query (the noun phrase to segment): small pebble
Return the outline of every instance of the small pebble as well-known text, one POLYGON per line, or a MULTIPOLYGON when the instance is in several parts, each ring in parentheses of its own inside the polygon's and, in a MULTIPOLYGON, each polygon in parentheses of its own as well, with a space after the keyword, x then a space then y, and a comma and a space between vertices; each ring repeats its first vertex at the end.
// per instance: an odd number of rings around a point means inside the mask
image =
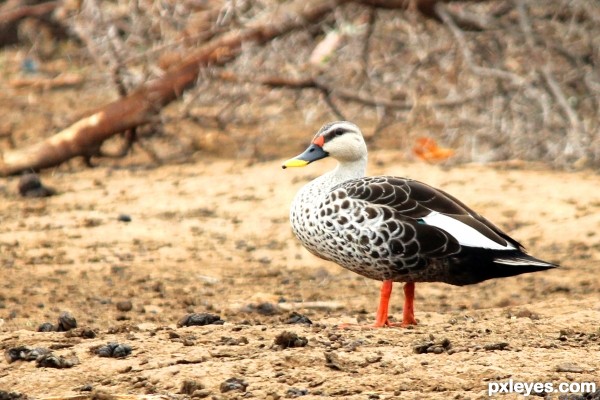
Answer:
POLYGON ((131 222, 131 216, 127 214, 119 214, 117 220, 121 222, 131 222))
POLYGON ((382 356, 380 355, 372 355, 366 357, 365 361, 370 364, 378 362, 382 360, 382 356))
POLYGON ((212 314, 204 313, 191 313, 186 315, 178 321, 177 325, 178 327, 191 326, 201 326, 213 324, 216 325, 222 325, 225 321, 221 320, 220 316, 212 314))
POLYGON ((94 387, 90 384, 85 384, 77 389, 78 391, 85 392, 89 392, 93 391, 94 387))
POLYGON ((248 387, 248 384, 242 380, 234 377, 235 378, 230 378, 220 384, 220 389, 221 393, 224 393, 232 391, 236 391, 245 392, 247 387, 248 387))
POLYGON ((18 184, 18 189, 21 196, 26 197, 33 198, 48 197, 56 194, 55 189, 48 187, 44 186, 41 181, 38 175, 34 173, 29 173, 31 174, 26 174, 21 177, 18 184))
POLYGON ((441 340, 437 341, 433 341, 434 337, 430 334, 430 340, 413 346, 413 351, 417 354, 427 354, 425 353, 441 354, 449 351, 453 347, 449 339, 445 338, 441 340))
POLYGON ((275 337, 274 344, 283 349, 291 347, 304 347, 308 344, 308 339, 304 337, 301 337, 294 333, 289 331, 285 331, 275 337))
POLYGON ((39 332, 51 332, 56 331, 56 327, 51 323, 47 322, 40 324, 37 330, 39 332))
POLYGON ((285 397, 288 398, 295 398, 308 395, 309 393, 310 392, 306 389, 300 389, 292 387, 287 390, 285 397))
POLYGON ((131 301, 129 300, 124 300, 116 303, 116 306, 117 310, 124 312, 127 312, 132 310, 133 309, 133 305, 131 301))
POLYGON ((288 318, 285 322, 287 324, 305 324, 312 325, 312 321, 307 317, 296 312, 292 312, 288 318))

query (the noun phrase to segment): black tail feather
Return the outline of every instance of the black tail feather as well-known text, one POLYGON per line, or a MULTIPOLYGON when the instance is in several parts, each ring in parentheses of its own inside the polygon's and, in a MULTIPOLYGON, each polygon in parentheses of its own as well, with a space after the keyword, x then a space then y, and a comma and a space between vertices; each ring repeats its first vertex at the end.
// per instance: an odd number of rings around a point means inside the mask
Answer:
POLYGON ((507 277, 533 272, 541 271, 557 267, 558 265, 535 258, 519 250, 514 250, 510 251, 482 249, 469 247, 463 247, 460 253, 456 256, 448 260, 449 264, 449 270, 446 282, 458 286, 478 283, 489 279, 507 277))

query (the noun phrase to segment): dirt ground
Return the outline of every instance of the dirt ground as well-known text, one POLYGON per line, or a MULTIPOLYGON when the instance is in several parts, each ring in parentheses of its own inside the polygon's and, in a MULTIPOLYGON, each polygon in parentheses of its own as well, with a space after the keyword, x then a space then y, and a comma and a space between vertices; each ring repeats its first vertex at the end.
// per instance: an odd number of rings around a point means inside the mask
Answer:
MULTIPOLYGON (((199 135, 178 144, 196 146, 200 151, 185 163, 156 166, 141 151, 120 161, 102 160, 95 169, 85 169, 79 161, 41 174, 42 182, 56 189, 58 195, 43 199, 22 198, 17 193, 18 177, 0 179, 0 350, 0 398, 78 399, 149 398, 236 398, 449 399, 488 398, 488 384, 498 382, 600 383, 600 176, 594 172, 556 172, 534 164, 440 166, 414 161, 409 150, 388 142, 393 151, 374 150, 370 155, 369 173, 398 175, 422 180, 456 195, 523 243, 534 256, 561 264, 559 269, 461 287, 433 283, 416 285, 416 316, 420 324, 412 329, 338 330, 338 323, 373 321, 380 285, 308 254, 292 235, 287 214, 294 194, 306 182, 333 167, 333 160, 324 160, 303 169, 281 170, 280 162, 300 152, 323 120, 304 130, 294 121, 277 121, 285 135, 261 137, 259 130, 236 133, 255 137, 253 150, 233 149, 235 140, 222 135, 199 135), (67 368, 38 367, 40 360, 13 360, 20 346, 49 349, 67 368), (67 332, 36 332, 42 323, 56 324, 61 312, 70 312, 79 327, 67 332), (221 323, 202 326, 177 325, 189 313, 205 313, 221 317, 221 323), (131 347, 131 354, 121 358, 99 357, 97 350, 111 341, 131 347), (312 324, 290 324, 293 311, 311 320, 312 324)), ((3 127, 12 126, 17 145, 37 142, 40 135, 64 127, 86 107, 103 104, 109 91, 99 91, 93 81, 79 87, 44 92, 11 87, 0 80, 3 127)), ((197 131, 199 126, 184 121, 166 130, 173 135, 197 131)), ((401 286, 397 284, 390 312, 400 318, 403 300, 401 286)), ((3 54, 5 78, 18 73, 19 63, 3 54)), ((163 138, 152 138, 159 153, 170 146, 163 138)), ((177 116, 177 105, 166 112, 177 116)), ((0 144, 5 151, 8 143, 4 136, 0 144)))
MULTIPOLYGON (((521 241, 534 256, 562 264, 558 269, 462 287, 434 283, 416 285, 416 316, 420 324, 412 329, 340 330, 335 325, 345 322, 368 322, 374 317, 380 285, 308 254, 292 235, 288 220, 289 205, 296 191, 311 178, 334 166, 333 160, 324 160, 303 169, 281 170, 280 161, 296 154, 281 154, 281 160, 265 162, 198 158, 186 164, 150 167, 139 164, 44 172, 40 177, 59 194, 45 199, 23 199, 17 195, 17 178, 0 179, 0 348, 5 352, 19 346, 44 347, 76 364, 69 368, 37 367, 35 361, 0 359, 0 390, 38 398, 251 398, 444 399, 487 399, 489 382, 589 382, 600 384, 600 176, 591 172, 557 172, 530 165, 440 167, 407 160, 406 151, 372 151, 368 173, 400 175, 422 180, 453 193, 521 241), (75 316, 79 328, 69 332, 35 332, 42 322, 55 323, 63 310, 75 316), (178 327, 177 322, 190 312, 219 315, 224 324, 178 327), (98 357, 94 350, 112 341, 131 346, 131 354, 123 358, 98 357), (293 311, 311 319, 312 325, 287 323, 293 311)), ((391 312, 401 318, 403 296, 400 285, 396 285, 391 312)), ((546 397, 559 399, 559 392, 546 397)))

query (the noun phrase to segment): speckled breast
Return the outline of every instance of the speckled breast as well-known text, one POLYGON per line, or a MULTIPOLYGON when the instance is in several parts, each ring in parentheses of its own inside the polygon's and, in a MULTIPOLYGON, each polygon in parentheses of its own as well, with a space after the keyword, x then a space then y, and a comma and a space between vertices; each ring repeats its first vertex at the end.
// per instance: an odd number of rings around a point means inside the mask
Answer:
POLYGON ((324 195, 309 184, 298 193, 293 203, 290 214, 291 225, 295 234, 304 246, 312 253, 324 259, 335 262, 343 267, 366 277, 377 280, 413 281, 428 280, 430 271, 425 271, 420 258, 416 256, 405 258, 401 255, 405 246, 409 244, 389 239, 407 232, 401 231, 411 228, 391 221, 391 215, 354 203, 361 201, 348 198, 344 190, 336 191, 336 195, 324 195), (386 230, 389 226, 393 231, 386 230))

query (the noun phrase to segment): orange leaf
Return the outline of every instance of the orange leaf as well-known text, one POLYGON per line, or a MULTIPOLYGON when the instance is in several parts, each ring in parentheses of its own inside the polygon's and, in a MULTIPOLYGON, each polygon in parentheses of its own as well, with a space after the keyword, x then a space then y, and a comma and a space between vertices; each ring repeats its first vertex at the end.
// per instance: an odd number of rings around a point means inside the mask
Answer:
POLYGON ((426 137, 417 138, 415 146, 413 148, 413 153, 420 159, 427 162, 436 162, 443 161, 449 158, 454 155, 454 150, 449 148, 445 148, 439 147, 437 143, 434 139, 426 137))

